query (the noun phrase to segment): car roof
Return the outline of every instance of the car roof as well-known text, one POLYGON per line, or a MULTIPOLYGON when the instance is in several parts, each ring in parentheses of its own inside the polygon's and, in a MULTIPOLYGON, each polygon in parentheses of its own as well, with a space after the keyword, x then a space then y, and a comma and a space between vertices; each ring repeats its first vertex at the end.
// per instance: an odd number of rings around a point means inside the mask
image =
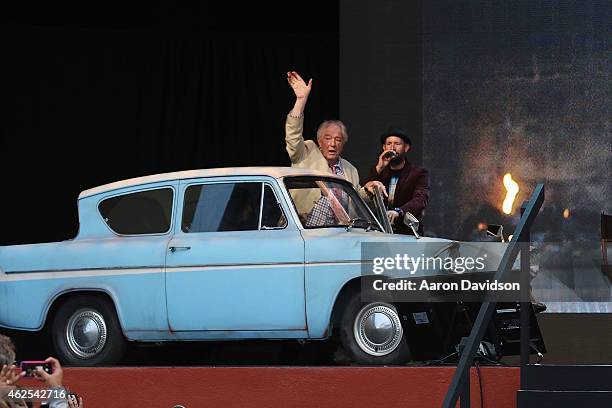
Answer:
POLYGON ((288 176, 313 176, 338 177, 330 173, 326 173, 314 170, 289 167, 229 167, 224 168, 200 169, 163 173, 132 178, 110 183, 82 191, 78 198, 80 199, 118 189, 135 186, 167 181, 190 179, 195 178, 241 176, 269 176, 277 179, 288 176))

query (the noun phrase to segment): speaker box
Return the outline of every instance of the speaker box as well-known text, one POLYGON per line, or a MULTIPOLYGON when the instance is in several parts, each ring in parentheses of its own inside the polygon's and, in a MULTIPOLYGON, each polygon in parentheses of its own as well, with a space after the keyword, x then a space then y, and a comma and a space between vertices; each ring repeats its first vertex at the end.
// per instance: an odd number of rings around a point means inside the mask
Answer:
MULTIPOLYGON (((400 316, 406 340, 414 360, 419 361, 437 360, 452 355, 463 337, 468 337, 480 308, 480 303, 418 303, 403 302, 394 304, 400 316)), ((498 357, 520 354, 520 303, 497 303, 495 312, 482 339, 494 345, 495 353, 498 357)), ((533 309, 530 309, 531 354, 546 353, 546 348, 533 309)))

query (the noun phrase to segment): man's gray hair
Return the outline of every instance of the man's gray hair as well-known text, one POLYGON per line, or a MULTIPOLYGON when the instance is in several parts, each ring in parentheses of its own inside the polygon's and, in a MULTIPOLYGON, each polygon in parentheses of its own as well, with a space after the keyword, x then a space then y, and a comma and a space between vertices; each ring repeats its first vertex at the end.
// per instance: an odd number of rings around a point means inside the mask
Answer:
POLYGON ((0 368, 4 365, 10 365, 14 364, 16 356, 15 347, 13 343, 9 337, 0 334, 0 368))
POLYGON ((348 133, 346 127, 342 121, 338 120, 326 120, 319 125, 317 132, 317 142, 322 138, 326 128, 332 125, 335 125, 339 127, 341 132, 344 143, 348 143, 348 133))

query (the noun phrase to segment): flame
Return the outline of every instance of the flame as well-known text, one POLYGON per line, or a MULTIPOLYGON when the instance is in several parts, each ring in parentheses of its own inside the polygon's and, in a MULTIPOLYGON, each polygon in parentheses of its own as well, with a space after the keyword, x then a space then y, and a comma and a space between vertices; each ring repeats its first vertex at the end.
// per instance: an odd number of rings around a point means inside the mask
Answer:
POLYGON ((563 216, 566 220, 567 219, 570 217, 570 211, 567 207, 566 210, 565 208, 563 212, 563 216))
POLYGON ((519 191, 519 186, 512 178, 511 173, 506 173, 503 178, 503 183, 507 191, 505 199, 504 198, 502 209, 505 214, 512 214, 512 208, 515 198, 519 191))

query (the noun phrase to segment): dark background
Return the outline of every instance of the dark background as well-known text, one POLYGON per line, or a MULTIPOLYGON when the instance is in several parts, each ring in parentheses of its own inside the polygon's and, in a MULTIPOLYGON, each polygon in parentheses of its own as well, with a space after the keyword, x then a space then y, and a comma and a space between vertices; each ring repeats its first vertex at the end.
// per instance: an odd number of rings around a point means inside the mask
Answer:
POLYGON ((362 178, 366 177, 371 167, 375 165, 381 148, 379 136, 390 126, 403 128, 410 134, 413 144, 409 160, 421 164, 423 160, 422 111, 423 66, 422 1, 406 1, 380 0, 376 2, 365 0, 347 0, 340 2, 340 70, 339 74, 340 92, 340 117, 348 125, 351 138, 345 149, 345 155, 359 170, 362 178))
POLYGON ((198 168, 262 165, 290 165, 284 147, 284 118, 295 98, 286 81, 286 71, 295 70, 315 80, 305 123, 306 135, 313 135, 320 120, 338 117, 338 6, 333 3, 305 8, 284 4, 279 18, 278 5, 161 1, 134 3, 75 4, 44 9, 1 10, 0 47, 3 53, 0 75, 2 79, 2 117, 0 128, 3 181, 3 226, 0 239, 2 244, 54 241, 73 237, 78 229, 76 202, 79 191, 109 182, 149 174, 198 168))
POLYGON ((0 151, 4 184, 0 244, 54 241, 73 237, 77 231, 76 197, 81 190, 116 180, 168 171, 227 166, 288 165, 283 138, 284 116, 293 104, 293 95, 285 80, 286 70, 294 69, 315 82, 306 113, 306 136, 311 138, 322 119, 339 118, 346 122, 351 138, 344 155, 358 167, 363 178, 379 153, 378 135, 390 124, 406 128, 414 138, 410 159, 431 170, 432 192, 424 223, 427 234, 469 240, 478 221, 503 223, 510 232, 518 215, 503 216, 500 209, 504 193, 500 178, 510 170, 522 188, 517 201, 525 200, 537 181, 547 183, 547 199, 538 229, 556 231, 547 239, 598 239, 598 212, 612 211, 611 54, 612 3, 602 0, 492 1, 345 1, 302 4, 242 4, 194 1, 71 3, 38 7, 0 5, 1 92, 0 151), (572 215, 566 221, 561 214, 567 207, 572 215))

